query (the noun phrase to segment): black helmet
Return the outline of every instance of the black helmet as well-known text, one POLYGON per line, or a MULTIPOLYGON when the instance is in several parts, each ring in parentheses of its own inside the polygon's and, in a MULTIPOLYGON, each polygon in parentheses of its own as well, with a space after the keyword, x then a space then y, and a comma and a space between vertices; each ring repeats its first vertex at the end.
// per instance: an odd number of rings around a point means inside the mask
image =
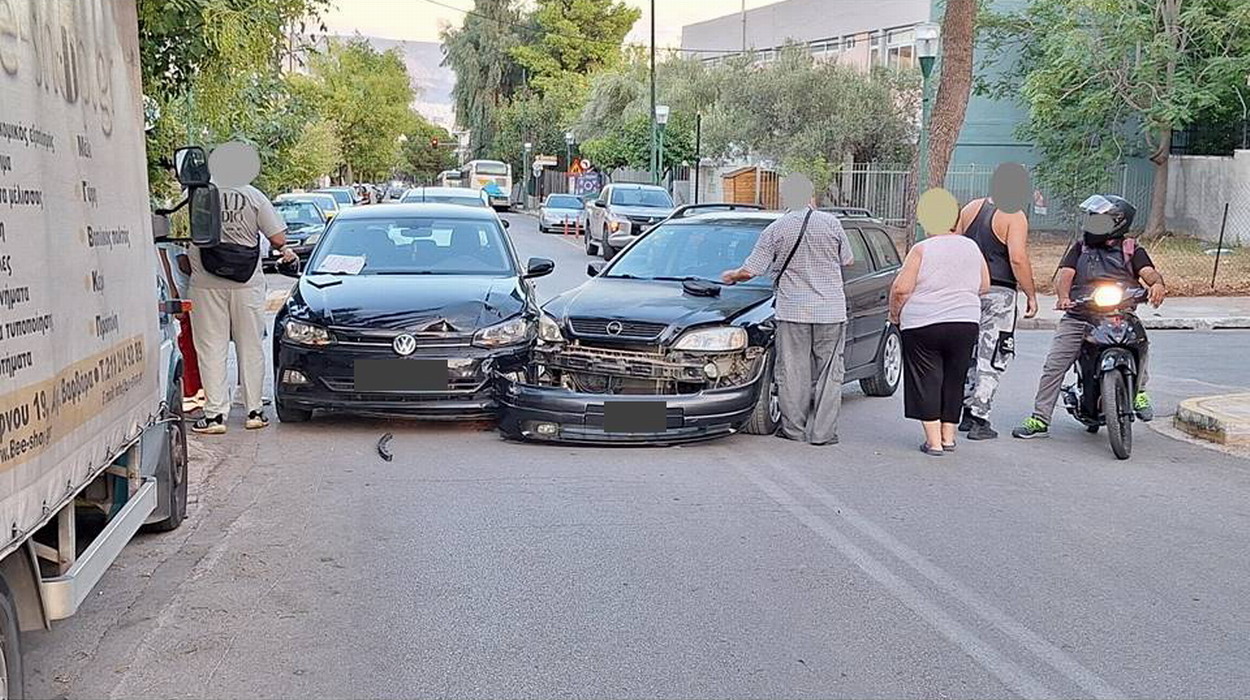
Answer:
POLYGON ((1079 206, 1086 214, 1083 226, 1087 240, 1101 241, 1124 237, 1133 223, 1136 212, 1135 207, 1122 197, 1115 195, 1092 195, 1079 206))

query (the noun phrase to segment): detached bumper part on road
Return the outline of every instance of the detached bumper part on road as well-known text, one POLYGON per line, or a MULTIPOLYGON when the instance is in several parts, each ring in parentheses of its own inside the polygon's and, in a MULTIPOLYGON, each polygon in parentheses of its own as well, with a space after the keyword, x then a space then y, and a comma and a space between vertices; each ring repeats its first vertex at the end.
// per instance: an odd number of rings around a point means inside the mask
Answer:
POLYGON ((494 418, 497 409, 492 378, 496 371, 517 371, 526 360, 526 348, 485 349, 469 346, 419 348, 409 358, 398 359, 389 348, 362 348, 333 345, 321 347, 306 347, 283 341, 279 348, 275 376, 277 399, 286 408, 370 415, 400 416, 432 420, 477 420, 494 418), (409 360, 435 359, 448 361, 448 389, 444 391, 356 391, 354 361, 374 359, 409 360))

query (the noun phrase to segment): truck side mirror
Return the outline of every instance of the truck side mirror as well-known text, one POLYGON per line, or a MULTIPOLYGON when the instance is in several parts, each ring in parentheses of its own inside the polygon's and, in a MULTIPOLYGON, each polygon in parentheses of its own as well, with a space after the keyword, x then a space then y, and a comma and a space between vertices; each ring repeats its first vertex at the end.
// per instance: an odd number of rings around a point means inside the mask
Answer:
POLYGON ((202 147, 196 146, 188 146, 176 150, 174 155, 176 177, 183 186, 188 188, 204 186, 209 184, 210 178, 207 155, 202 147))
POLYGON ((190 227, 192 244, 202 247, 212 247, 218 245, 221 239, 221 209, 220 198, 216 186, 209 184, 191 189, 189 193, 190 205, 190 227))

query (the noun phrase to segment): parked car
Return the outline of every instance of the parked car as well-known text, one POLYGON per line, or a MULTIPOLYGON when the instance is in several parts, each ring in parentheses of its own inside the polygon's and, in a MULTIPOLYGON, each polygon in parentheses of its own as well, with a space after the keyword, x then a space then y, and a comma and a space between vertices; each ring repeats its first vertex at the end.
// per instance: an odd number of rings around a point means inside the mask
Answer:
MULTIPOLYGON (((274 206, 287 225, 287 243, 303 263, 307 262, 311 253, 326 228, 328 220, 324 213, 315 203, 305 200, 277 201, 274 206)), ((275 248, 263 263, 264 270, 275 269, 281 255, 275 248)))
POLYGON ((273 201, 275 205, 286 202, 312 202, 320 208, 328 220, 332 220, 341 210, 338 202, 333 195, 317 192, 301 192, 297 193, 286 193, 276 196, 273 201))
POLYGON ((383 204, 351 209, 338 216, 327 229, 287 303, 278 312, 273 333, 277 416, 284 422, 306 421, 318 410, 442 419, 492 418, 496 407, 491 379, 495 370, 515 371, 525 366, 537 329, 538 304, 531 279, 551 273, 554 262, 534 257, 522 266, 499 218, 492 209, 440 204, 383 204))
POLYGON ((406 190, 401 199, 401 203, 441 203, 486 208, 490 208, 490 204, 484 191, 455 187, 417 187, 406 190))
POLYGON ((592 201, 588 211, 589 220, 584 237, 584 244, 587 255, 593 255, 597 251, 606 260, 611 260, 616 253, 653 226, 669 216, 674 209, 673 199, 663 187, 638 184, 610 184, 601 191, 598 198, 592 201))
POLYGON ((358 194, 353 187, 334 187, 315 190, 318 193, 329 194, 334 197, 341 209, 352 207, 360 203, 358 194))
POLYGON ((582 231, 586 226, 587 218, 585 201, 575 195, 569 194, 553 194, 548 196, 540 208, 538 230, 545 233, 554 230, 564 231, 566 227, 571 230, 582 231))
MULTIPOLYGON (((593 278, 544 304, 530 372, 501 372, 496 379, 501 408, 499 428, 505 437, 557 442, 665 444, 716 437, 740 431, 756 434, 772 434, 780 418, 774 381, 772 280, 762 277, 735 286, 718 283, 720 272, 742 265, 763 229, 782 214, 732 205, 696 205, 682 208, 665 222, 644 234, 609 263, 592 262, 587 271, 593 278)), ((887 324, 889 289, 902 262, 885 228, 872 220, 849 217, 841 219, 853 246, 856 264, 843 269, 848 307, 845 381, 859 381, 866 394, 889 397, 898 388, 902 368, 901 341, 897 330, 887 324)))

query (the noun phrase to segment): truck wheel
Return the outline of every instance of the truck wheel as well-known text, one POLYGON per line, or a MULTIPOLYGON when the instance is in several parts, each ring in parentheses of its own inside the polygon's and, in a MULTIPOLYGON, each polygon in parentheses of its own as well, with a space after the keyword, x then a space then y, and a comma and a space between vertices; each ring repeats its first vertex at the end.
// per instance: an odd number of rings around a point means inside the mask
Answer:
POLYGON ((312 411, 308 409, 302 409, 288 406, 283 402, 279 400, 275 400, 276 413, 280 421, 286 423, 302 423, 311 420, 312 411))
POLYGON ((591 256, 595 255, 597 251, 593 243, 588 229, 583 230, 584 248, 586 255, 591 256))
POLYGON ((602 234, 602 240, 599 246, 602 258, 606 261, 611 261, 615 256, 617 252, 615 248, 608 242, 608 233, 605 228, 602 234))
POLYGON ((860 380, 861 388, 867 396, 885 397, 891 396, 897 391, 901 378, 903 365, 901 343, 901 336, 897 328, 892 325, 887 328, 882 340, 882 345, 876 363, 876 370, 873 376, 860 380))
POLYGON ((1130 457, 1132 446, 1132 420, 1128 385, 1124 373, 1116 368, 1104 373, 1101 378, 1103 410, 1111 448, 1117 459, 1125 460, 1130 457))
MULTIPOLYGON (((144 526, 144 532, 167 532, 177 529, 185 518, 187 508, 188 486, 188 455, 185 423, 181 401, 177 401, 172 411, 174 418, 168 425, 169 457, 167 482, 169 487, 163 496, 168 500, 167 518, 144 526)), ((180 377, 174 389, 178 398, 182 398, 182 381, 180 377)))
POLYGON ((7 585, 0 579, 0 634, 4 635, 0 641, 0 692, 0 698, 11 700, 20 700, 25 697, 24 690, 24 680, 21 660, 20 635, 13 598, 7 585))
POLYGON ((770 435, 775 432, 780 421, 780 406, 774 374, 773 360, 771 355, 765 359, 767 365, 760 380, 761 384, 760 389, 753 412, 743 428, 744 432, 755 435, 770 435))

